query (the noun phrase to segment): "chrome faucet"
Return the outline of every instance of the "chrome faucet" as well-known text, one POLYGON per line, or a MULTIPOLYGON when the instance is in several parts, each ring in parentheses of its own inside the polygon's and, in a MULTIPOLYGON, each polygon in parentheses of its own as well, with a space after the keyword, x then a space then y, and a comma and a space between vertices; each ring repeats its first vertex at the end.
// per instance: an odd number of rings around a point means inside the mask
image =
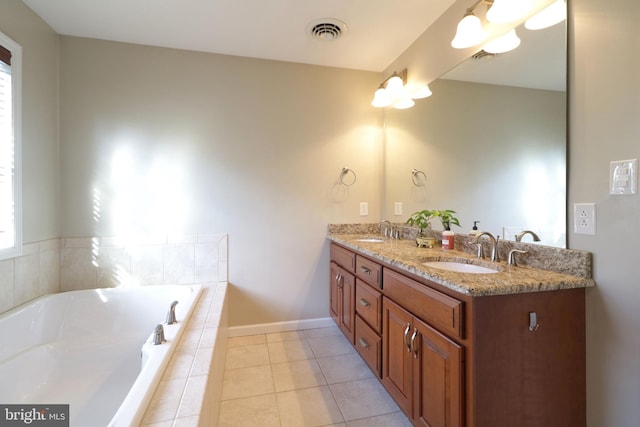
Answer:
POLYGON ((390 221, 388 220, 382 220, 380 223, 380 229, 381 233, 385 238, 388 237, 392 237, 393 231, 393 227, 390 221))
POLYGON ((508 265, 510 265, 517 266, 515 254, 517 253, 520 254, 525 254, 529 252, 527 250, 511 249, 508 254, 508 265))
MULTIPOLYGON (((495 237, 489 232, 483 231, 475 235, 471 241, 471 243, 478 244, 479 240, 482 236, 488 236, 491 241, 491 262, 499 262, 498 246, 499 236, 495 237)), ((479 255, 482 253, 479 247, 478 254, 479 255)))
POLYGON ((175 312, 175 308, 178 303, 178 301, 173 301, 170 306, 170 308, 167 314, 166 320, 166 324, 169 325, 177 323, 175 312))
POLYGON ((540 237, 534 232, 530 230, 525 230, 517 234, 515 238, 516 242, 521 242, 521 240, 526 234, 530 234, 532 237, 534 242, 538 242, 541 241, 540 237))
POLYGON ((159 345, 165 343, 166 341, 164 334, 164 329, 162 324, 157 324, 154 330, 154 335, 153 344, 155 345, 159 345))

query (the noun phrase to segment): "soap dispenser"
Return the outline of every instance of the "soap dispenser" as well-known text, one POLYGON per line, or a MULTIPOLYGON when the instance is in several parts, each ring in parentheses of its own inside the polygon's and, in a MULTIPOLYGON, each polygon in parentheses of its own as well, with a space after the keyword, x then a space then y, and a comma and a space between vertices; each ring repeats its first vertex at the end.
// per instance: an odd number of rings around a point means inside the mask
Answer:
POLYGON ((474 221, 473 220, 473 225, 474 224, 471 231, 469 233, 470 236, 474 236, 478 234, 479 232, 477 225, 480 221, 478 220, 474 221))

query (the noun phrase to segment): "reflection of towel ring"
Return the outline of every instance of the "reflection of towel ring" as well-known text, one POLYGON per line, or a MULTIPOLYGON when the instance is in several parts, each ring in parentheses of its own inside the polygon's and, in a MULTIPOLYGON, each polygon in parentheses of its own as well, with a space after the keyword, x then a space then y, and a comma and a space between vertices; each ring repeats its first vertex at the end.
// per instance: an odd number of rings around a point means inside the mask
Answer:
POLYGON ((356 175, 354 171, 346 167, 343 167, 340 176, 340 181, 343 185, 348 186, 349 186, 353 185, 356 181, 356 175), (352 179, 347 179, 345 183, 345 178, 350 172, 353 176, 352 179))
POLYGON ((413 168, 412 173, 412 181, 414 185, 418 187, 422 187, 425 186, 427 178, 425 173, 422 171, 413 168), (421 181, 420 176, 423 176, 422 180, 421 181))

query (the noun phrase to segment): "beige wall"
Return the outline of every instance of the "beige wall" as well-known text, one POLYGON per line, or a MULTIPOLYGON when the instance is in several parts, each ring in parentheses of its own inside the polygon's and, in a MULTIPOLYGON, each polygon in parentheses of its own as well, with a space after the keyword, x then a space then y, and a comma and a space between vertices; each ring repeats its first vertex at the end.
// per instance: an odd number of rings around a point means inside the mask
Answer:
POLYGON ((23 242, 28 243, 58 237, 59 231, 58 127, 58 36, 51 28, 20 1, 12 0, 0 0, 0 30, 23 47, 22 101, 23 113, 22 117, 23 215, 23 242))
POLYGON ((236 325, 328 317, 328 250, 325 227, 332 222, 378 222, 380 218, 380 113, 368 104, 380 77, 372 73, 199 53, 69 37, 61 37, 61 129, 62 237, 98 236, 183 235, 229 232, 230 325, 236 325), (341 169, 346 165, 357 173, 357 182, 348 188, 336 185, 341 169), (360 201, 369 202, 369 217, 359 217, 360 201))
POLYGON ((592 427, 635 427, 640 419, 640 291, 640 267, 637 245, 640 240, 640 196, 616 197, 608 195, 609 161, 640 157, 640 135, 638 124, 640 113, 640 59, 637 54, 640 50, 638 23, 640 19, 640 3, 636 0, 613 0, 606 2, 594 0, 572 0, 573 16, 570 51, 570 127, 569 202, 596 202, 597 234, 593 236, 569 234, 571 248, 590 250, 594 253, 594 270, 597 287, 587 292, 587 356, 588 424, 592 427))

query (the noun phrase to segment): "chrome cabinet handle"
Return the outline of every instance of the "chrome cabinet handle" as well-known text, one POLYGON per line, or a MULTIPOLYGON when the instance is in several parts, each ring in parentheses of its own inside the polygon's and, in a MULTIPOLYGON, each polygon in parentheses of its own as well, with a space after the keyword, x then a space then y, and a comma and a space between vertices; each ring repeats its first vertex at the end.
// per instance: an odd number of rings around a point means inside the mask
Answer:
POLYGON ((361 272, 369 274, 371 271, 370 269, 365 266, 360 266, 360 270, 361 272))
POLYGON ((359 341, 360 345, 366 349, 369 349, 369 345, 363 338, 359 338, 359 341))
POLYGON ((415 328, 411 338, 411 350, 412 348, 414 358, 417 359, 418 357, 417 350, 415 347, 415 339, 417 335, 418 331, 417 328, 415 328))
POLYGON ((537 322, 537 316, 536 312, 530 312, 529 315, 529 331, 534 332, 539 328, 539 324, 537 322))
POLYGON ((337 287, 340 289, 344 288, 343 287, 343 285, 341 285, 341 281, 343 281, 343 277, 339 272, 336 278, 337 282, 337 287))
POLYGON ((365 307, 369 307, 370 305, 370 303, 366 300, 363 298, 362 297, 359 301, 361 305, 365 307))
POLYGON ((412 324, 408 323, 405 329, 404 334, 404 341, 405 345, 407 348, 407 352, 411 352, 411 348, 409 343, 408 340, 408 336, 410 329, 411 325, 412 324))

